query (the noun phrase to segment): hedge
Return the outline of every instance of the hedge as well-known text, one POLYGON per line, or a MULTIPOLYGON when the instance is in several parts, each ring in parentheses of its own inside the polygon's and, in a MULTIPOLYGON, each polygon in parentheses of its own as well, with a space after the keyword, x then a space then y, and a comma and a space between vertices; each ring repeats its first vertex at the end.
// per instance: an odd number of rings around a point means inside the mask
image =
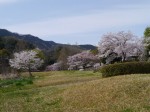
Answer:
POLYGON ((104 66, 100 69, 101 74, 102 72, 102 77, 107 77, 120 75, 133 74, 138 74, 143 73, 141 74, 150 73, 150 63, 148 62, 127 62, 125 63, 120 63, 112 64, 104 66))

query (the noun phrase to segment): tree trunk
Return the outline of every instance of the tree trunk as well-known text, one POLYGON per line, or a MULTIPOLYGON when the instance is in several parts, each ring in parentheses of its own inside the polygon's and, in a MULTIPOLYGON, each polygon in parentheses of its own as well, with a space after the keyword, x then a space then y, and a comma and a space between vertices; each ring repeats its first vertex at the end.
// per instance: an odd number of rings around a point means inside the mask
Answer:
POLYGON ((122 57, 122 62, 125 62, 125 57, 122 57))
POLYGON ((33 76, 31 72, 31 71, 30 67, 28 70, 30 78, 31 77, 33 76))
POLYGON ((14 74, 16 71, 17 77, 18 79, 21 75, 21 70, 14 70, 14 74))
POLYGON ((123 51, 122 53, 122 62, 125 62, 126 56, 126 55, 123 51))

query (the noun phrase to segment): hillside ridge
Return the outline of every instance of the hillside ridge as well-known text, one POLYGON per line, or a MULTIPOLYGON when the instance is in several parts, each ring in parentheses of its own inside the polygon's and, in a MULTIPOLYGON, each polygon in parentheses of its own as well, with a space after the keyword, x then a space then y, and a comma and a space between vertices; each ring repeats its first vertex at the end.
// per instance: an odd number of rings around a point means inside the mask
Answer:
MULTIPOLYGON (((0 29, 0 36, 9 36, 24 40, 25 41, 26 41, 34 45, 40 49, 46 50, 59 46, 68 46, 68 44, 65 44, 57 43, 53 41, 47 41, 43 40, 40 38, 36 36, 34 36, 30 34, 26 34, 24 35, 17 33, 9 31, 6 29, 0 29)), ((79 47, 83 50, 91 50, 96 49, 96 46, 90 45, 91 44, 86 44, 84 45, 77 45, 79 47)), ((75 46, 76 45, 71 45, 71 46, 75 46)))

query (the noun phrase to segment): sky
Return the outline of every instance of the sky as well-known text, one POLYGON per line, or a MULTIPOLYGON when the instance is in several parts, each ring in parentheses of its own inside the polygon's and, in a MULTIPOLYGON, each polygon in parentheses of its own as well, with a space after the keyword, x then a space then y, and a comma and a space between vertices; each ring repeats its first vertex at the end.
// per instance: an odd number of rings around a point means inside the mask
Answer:
POLYGON ((139 37, 142 37, 144 31, 147 26, 150 26, 150 0, 0 0, 0 28, 5 29, 22 34, 31 34, 40 38, 44 40, 54 41, 58 43, 71 44, 90 44, 97 45, 103 35, 109 33, 109 32, 130 31, 139 37))

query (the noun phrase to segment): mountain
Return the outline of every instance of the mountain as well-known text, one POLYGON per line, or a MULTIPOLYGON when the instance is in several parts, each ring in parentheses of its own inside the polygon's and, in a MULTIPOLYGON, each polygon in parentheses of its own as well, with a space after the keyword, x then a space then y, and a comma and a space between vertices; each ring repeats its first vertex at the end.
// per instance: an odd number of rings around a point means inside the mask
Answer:
POLYGON ((91 44, 87 44, 83 45, 79 45, 79 47, 82 49, 88 50, 92 50, 96 49, 96 46, 90 45, 91 44))
MULTIPOLYGON (((47 50, 55 47, 56 46, 64 46, 67 44, 62 44, 56 43, 53 41, 45 41, 41 39, 40 38, 29 34, 25 35, 23 35, 16 33, 11 32, 5 29, 0 29, 0 36, 2 37, 6 36, 4 37, 9 36, 14 37, 28 42, 34 45, 40 49, 47 50)), ((92 45, 79 45, 78 47, 84 50, 86 50, 95 49, 96 47, 92 45)))
POLYGON ((13 33, 5 29, 0 29, 0 36, 4 36, 2 37, 7 36, 16 37, 16 38, 24 40, 32 44, 41 49, 48 49, 52 47, 53 45, 57 45, 55 42, 51 41, 45 41, 35 36, 29 35, 31 34, 23 35, 17 33, 13 33))

